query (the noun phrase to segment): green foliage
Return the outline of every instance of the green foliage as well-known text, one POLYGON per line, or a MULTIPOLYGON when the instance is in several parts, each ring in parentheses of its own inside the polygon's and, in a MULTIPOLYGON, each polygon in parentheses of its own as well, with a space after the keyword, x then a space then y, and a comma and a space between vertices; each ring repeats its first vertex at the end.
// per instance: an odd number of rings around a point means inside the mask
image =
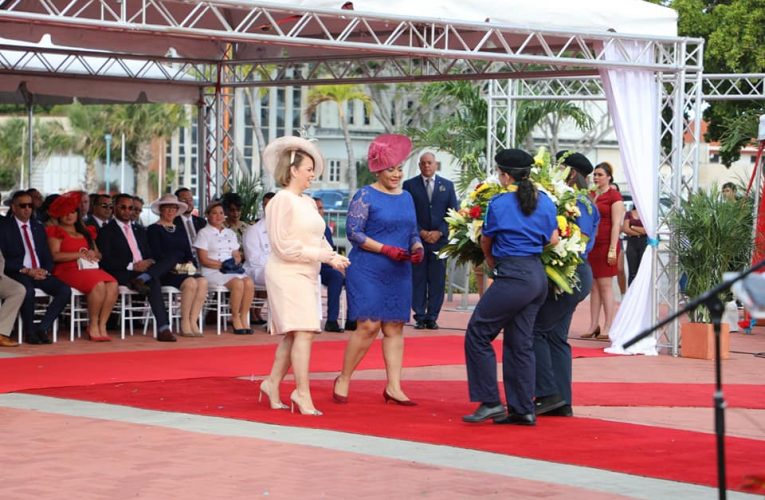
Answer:
MULTIPOLYGON (((704 72, 709 73, 761 73, 765 67, 765 3, 761 0, 672 0, 670 6, 679 12, 679 33, 684 36, 703 37, 706 42, 704 52, 704 72)), ((756 133, 743 138, 743 130, 750 130, 741 123, 765 113, 765 106, 760 102, 714 102, 705 110, 704 117, 709 125, 705 140, 721 142, 721 162, 728 166, 740 157, 740 151, 756 133)), ((756 128, 756 118, 751 126, 756 128)))
POLYGON ((423 104, 434 108, 439 107, 442 113, 429 127, 408 129, 404 132, 412 137, 415 147, 432 147, 447 152, 457 159, 460 168, 460 176, 456 183, 457 190, 461 193, 466 193, 472 182, 486 176, 486 151, 488 104, 481 94, 480 83, 465 81, 449 81, 427 85, 424 89, 422 97, 423 104))
MULTIPOLYGON (((581 130, 587 130, 593 126, 593 120, 582 107, 571 102, 561 101, 521 101, 517 107, 516 129, 515 144, 519 146, 526 143, 535 127, 542 127, 552 142, 556 143, 557 131, 560 124, 567 119, 573 120, 574 124, 581 130)), ((553 148, 551 143, 551 151, 557 150, 557 143, 553 148)))
POLYGON ((237 185, 236 193, 240 195, 242 202, 241 220, 245 222, 252 222, 256 220, 261 206, 263 191, 263 186, 259 179, 253 178, 240 179, 237 185))
MULTIPOLYGON (((28 159, 27 119, 14 118, 6 121, 0 127, 0 189, 9 190, 18 184, 21 164, 27 165, 28 159)), ((46 159, 52 154, 69 151, 72 146, 72 140, 60 122, 54 121, 45 121, 35 120, 33 136, 33 159, 36 163, 46 159)))
MULTIPOLYGON (((752 245, 753 209, 752 199, 744 198, 733 201, 725 201, 715 186, 709 191, 700 190, 691 195, 687 201, 682 201, 680 209, 669 221, 675 236, 672 240, 672 250, 678 258, 679 271, 687 276, 687 287, 685 293, 690 297, 697 297, 722 281, 723 272, 740 271, 749 264, 752 245)), ((709 310, 702 307, 691 314, 691 320, 697 322, 710 322, 709 310)), ((730 294, 721 298, 725 301, 730 300, 730 294)))

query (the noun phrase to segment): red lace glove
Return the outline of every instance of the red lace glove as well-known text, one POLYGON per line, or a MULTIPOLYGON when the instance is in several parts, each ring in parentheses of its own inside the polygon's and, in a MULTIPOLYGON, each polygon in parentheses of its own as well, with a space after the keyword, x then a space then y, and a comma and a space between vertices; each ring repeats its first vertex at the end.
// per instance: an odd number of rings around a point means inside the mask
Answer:
POLYGON ((383 245, 380 253, 395 261, 405 261, 410 259, 410 253, 403 249, 403 248, 386 245, 383 245))
POLYGON ((413 264, 417 264, 421 263, 424 259, 424 249, 421 247, 419 247, 411 253, 411 261, 413 264))

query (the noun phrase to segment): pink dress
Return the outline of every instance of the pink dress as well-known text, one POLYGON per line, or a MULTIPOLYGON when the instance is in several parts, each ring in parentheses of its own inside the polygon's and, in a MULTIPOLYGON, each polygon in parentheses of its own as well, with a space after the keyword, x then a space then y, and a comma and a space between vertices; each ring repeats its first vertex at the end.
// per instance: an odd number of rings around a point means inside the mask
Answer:
MULTIPOLYGON (((75 260, 64 262, 59 262, 54 265, 53 275, 71 287, 76 289, 84 294, 88 294, 99 282, 117 282, 115 278, 106 272, 100 269, 87 269, 79 270, 76 258, 75 260)), ((52 238, 61 240, 60 252, 77 252, 82 248, 88 248, 87 241, 83 236, 77 237, 72 236, 59 226, 52 225, 47 227, 46 231, 48 238, 52 238)), ((90 232, 91 238, 95 241, 96 235, 94 227, 87 226, 86 229, 90 232)))

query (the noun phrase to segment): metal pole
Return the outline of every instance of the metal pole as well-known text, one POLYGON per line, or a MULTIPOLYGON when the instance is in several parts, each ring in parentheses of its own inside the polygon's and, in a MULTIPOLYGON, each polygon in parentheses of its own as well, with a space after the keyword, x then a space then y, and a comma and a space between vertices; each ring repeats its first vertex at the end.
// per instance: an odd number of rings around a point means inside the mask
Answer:
POLYGON ((125 156, 126 152, 125 141, 125 136, 124 132, 121 136, 121 159, 120 182, 120 189, 122 192, 126 192, 125 185, 125 156))
POLYGON ((111 157, 110 159, 111 147, 111 142, 112 138, 111 134, 106 133, 104 137, 106 144, 106 160, 104 178, 105 176, 105 190, 107 194, 110 192, 110 183, 109 178, 111 157))
POLYGON ((33 161, 33 104, 31 99, 29 99, 27 104, 28 118, 27 136, 28 141, 27 162, 26 182, 26 186, 24 186, 23 177, 23 169, 22 172, 22 188, 31 188, 31 176, 33 161))

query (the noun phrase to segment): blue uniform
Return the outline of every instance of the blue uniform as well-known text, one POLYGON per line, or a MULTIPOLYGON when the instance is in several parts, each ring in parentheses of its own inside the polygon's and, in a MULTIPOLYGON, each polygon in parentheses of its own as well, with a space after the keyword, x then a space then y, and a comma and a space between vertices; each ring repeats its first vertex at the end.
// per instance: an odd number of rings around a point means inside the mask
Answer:
POLYGON ((490 201, 485 218, 483 235, 493 237, 492 252, 496 259, 495 280, 478 303, 468 325, 465 341, 465 348, 470 400, 487 404, 500 402, 496 372, 496 358, 491 343, 503 328, 503 373, 504 389, 509 412, 525 415, 534 413, 534 379, 535 373, 532 329, 537 312, 547 296, 547 279, 540 257, 543 248, 557 227, 556 207, 544 193, 539 192, 536 210, 528 217, 521 212, 516 192, 499 195, 490 201))
POLYGON ((577 305, 589 295, 592 285, 592 272, 586 257, 594 245, 595 237, 600 219, 599 211, 587 197, 580 197, 576 203, 581 213, 576 222, 583 234, 587 235, 590 239, 582 256, 585 261, 576 268, 580 284, 573 294, 549 295, 538 314, 534 326, 534 347, 536 362, 536 372, 535 393, 536 397, 560 395, 568 406, 572 404, 571 385, 572 371, 571 348, 568 342, 568 332, 577 305))
MULTIPOLYGON (((339 312, 340 297, 345 280, 344 274, 336 270, 328 264, 321 263, 320 275, 321 283, 327 287, 327 321, 337 321, 339 312)), ((335 248, 332 236, 332 230, 328 225, 325 229, 325 238, 330 245, 335 248)))

